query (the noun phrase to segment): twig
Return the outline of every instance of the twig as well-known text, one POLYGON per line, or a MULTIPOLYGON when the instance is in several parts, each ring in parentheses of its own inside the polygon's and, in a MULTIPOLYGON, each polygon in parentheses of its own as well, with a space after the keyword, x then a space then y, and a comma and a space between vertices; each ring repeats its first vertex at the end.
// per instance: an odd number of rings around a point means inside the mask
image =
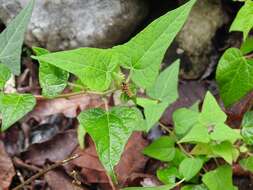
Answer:
POLYGON ((62 161, 58 162, 57 162, 54 164, 40 171, 39 172, 28 179, 13 189, 11 190, 19 190, 23 188, 25 186, 29 184, 36 179, 42 176, 48 172, 55 169, 56 168, 60 166, 64 165, 69 162, 79 157, 79 155, 75 155, 71 157, 62 161))
POLYGON ((32 165, 29 165, 23 162, 23 161, 16 157, 14 157, 13 162, 14 166, 18 168, 23 168, 29 170, 33 172, 38 172, 42 170, 42 169, 32 165))

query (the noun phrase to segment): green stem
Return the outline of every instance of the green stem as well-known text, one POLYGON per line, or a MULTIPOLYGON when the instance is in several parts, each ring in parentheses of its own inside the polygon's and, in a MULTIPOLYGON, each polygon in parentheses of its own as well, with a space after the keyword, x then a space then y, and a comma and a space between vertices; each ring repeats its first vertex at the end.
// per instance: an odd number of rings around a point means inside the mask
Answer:
MULTIPOLYGON (((176 141, 176 143, 181 151, 191 158, 193 158, 193 157, 190 153, 186 151, 184 147, 179 143, 176 141)), ((173 137, 177 138, 174 132, 170 130, 170 129, 160 122, 159 121, 160 126, 165 130, 172 135, 173 135, 173 137)))
POLYGON ((126 80, 126 83, 129 83, 131 79, 133 72, 132 68, 129 72, 129 74, 126 80))
MULTIPOLYGON (((70 93, 62 94, 55 97, 54 97, 55 99, 60 98, 69 98, 73 96, 88 94, 102 95, 106 95, 111 93, 115 91, 117 89, 113 89, 103 92, 87 91, 82 91, 70 93)), ((38 100, 45 100, 50 99, 50 98, 42 96, 43 95, 34 95, 34 97, 38 100)))

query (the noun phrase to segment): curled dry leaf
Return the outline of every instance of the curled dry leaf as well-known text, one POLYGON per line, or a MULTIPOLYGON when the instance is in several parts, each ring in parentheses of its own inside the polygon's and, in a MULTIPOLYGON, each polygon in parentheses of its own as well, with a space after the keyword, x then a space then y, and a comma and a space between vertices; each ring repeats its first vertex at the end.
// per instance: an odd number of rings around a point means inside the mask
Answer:
POLYGON ((15 172, 13 164, 10 158, 6 152, 5 149, 3 142, 0 139, 0 189, 4 190, 8 190, 10 185, 12 181, 12 179, 15 175, 15 172))
POLYGON ((100 96, 89 94, 90 95, 86 94, 84 95, 80 95, 72 96, 68 98, 60 98, 45 100, 38 100, 35 108, 27 117, 29 118, 34 117, 32 118, 40 119, 44 117, 56 114, 62 113, 67 117, 71 118, 75 118, 78 114, 79 111, 83 111, 83 110, 91 108, 102 107, 104 103, 103 102, 100 96))

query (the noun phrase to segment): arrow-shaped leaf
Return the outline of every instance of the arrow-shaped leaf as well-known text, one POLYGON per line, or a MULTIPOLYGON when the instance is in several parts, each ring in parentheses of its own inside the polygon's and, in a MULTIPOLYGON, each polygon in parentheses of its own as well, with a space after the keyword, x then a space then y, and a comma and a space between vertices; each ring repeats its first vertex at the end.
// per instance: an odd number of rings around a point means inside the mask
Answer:
POLYGON ((112 80, 113 74, 117 70, 118 66, 118 56, 112 53, 114 52, 110 49, 83 48, 82 48, 79 49, 59 52, 55 53, 51 53, 35 57, 32 57, 42 62, 45 62, 52 65, 76 75, 78 77, 79 77, 83 84, 87 85, 88 88, 92 90, 103 91, 109 88, 112 80))
POLYGON ((0 35, 0 63, 2 63, 6 65, 12 72, 12 73, 17 75, 20 74, 20 58, 24 36, 26 29, 31 17, 33 8, 34 6, 35 0, 31 0, 27 6, 17 15, 15 19, 10 22, 7 27, 0 35))
POLYGON ((135 83, 139 86, 145 88, 150 87, 154 82, 159 72, 161 62, 167 49, 172 42, 175 37, 182 27, 188 16, 190 11, 196 0, 192 0, 184 5, 174 10, 169 12, 163 16, 154 21, 141 32, 125 44, 115 47, 116 51, 121 55, 121 62, 123 67, 133 70, 133 74, 132 78, 135 83))
POLYGON ((78 119, 81 125, 79 126, 83 126, 88 134, 90 135, 95 143, 98 155, 102 163, 114 181, 116 181, 116 177, 114 173, 114 167, 119 161, 122 153, 124 149, 126 143, 133 131, 139 130, 138 125, 142 119, 142 115, 137 109, 125 107, 115 107, 107 112, 101 109, 93 109, 83 112, 79 115, 78 119))
POLYGON ((220 94, 225 105, 225 106, 229 106, 239 100, 243 97, 249 92, 253 89, 253 60, 247 60, 243 55, 239 49, 234 48, 230 48, 224 53, 219 62, 218 67, 216 73, 216 79, 218 83, 220 92, 220 94))
POLYGON ((7 129, 13 124, 20 119, 25 115, 32 110, 36 103, 36 102, 35 98, 31 95, 27 94, 0 94, 0 110, 2 117, 2 125, 1 130, 3 131, 7 129))

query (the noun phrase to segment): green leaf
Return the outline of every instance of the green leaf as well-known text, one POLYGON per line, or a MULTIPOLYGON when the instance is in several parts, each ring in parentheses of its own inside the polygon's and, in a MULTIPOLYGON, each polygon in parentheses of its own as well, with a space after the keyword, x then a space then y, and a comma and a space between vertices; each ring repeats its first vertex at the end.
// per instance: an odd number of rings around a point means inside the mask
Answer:
POLYGON ((173 160, 173 159, 175 155, 175 150, 174 143, 175 143, 173 139, 167 136, 163 136, 161 137, 153 142, 153 143, 144 149, 143 152, 144 154, 153 158, 163 161, 169 161, 173 160))
MULTIPOLYGON (((50 97, 54 97, 61 93, 67 85, 67 82, 69 77, 69 73, 65 71, 47 63, 46 62, 40 61, 39 74, 39 79, 40 85, 42 88, 42 92, 43 96, 50 97)), ((48 50, 42 48, 34 47, 33 50, 36 54, 38 56, 44 55, 50 53, 48 50)))
POLYGON ((226 121, 226 114, 223 112, 210 92, 207 92, 203 104, 201 113, 197 115, 193 114, 193 112, 188 109, 188 111, 184 110, 180 110, 178 114, 173 117, 175 123, 175 130, 182 130, 184 126, 186 129, 181 132, 187 134, 179 141, 180 143, 184 142, 203 143, 207 143, 211 140, 219 142, 226 141, 231 141, 232 143, 241 138, 241 134, 240 136, 239 130, 232 129, 228 126, 223 123, 226 121), (176 121, 182 124, 178 125, 176 121), (187 119, 189 121, 187 124, 187 119))
POLYGON ((187 185, 181 188, 181 190, 210 190, 208 189, 207 188, 205 185, 202 184, 200 185, 187 185))
POLYGON ((244 40, 247 38, 248 34, 252 28, 253 26, 253 13, 252 15, 253 9, 253 1, 249 0, 247 0, 244 5, 239 11, 230 28, 230 31, 241 31, 243 32, 244 40))
POLYGON ((207 128, 206 129, 203 125, 199 124, 197 124, 189 131, 190 132, 186 134, 179 142, 180 143, 190 142, 197 143, 207 143, 211 140, 210 139, 207 128))
POLYGON ((244 41, 240 48, 241 51, 244 55, 249 53, 253 51, 253 37, 249 37, 245 40, 247 41, 244 41))
POLYGON ((119 162, 121 155, 124 149, 126 143, 133 131, 141 130, 138 127, 142 119, 142 115, 138 110, 134 108, 122 107, 115 107, 107 112, 101 109, 91 109, 83 112, 79 115, 78 119, 80 123, 85 129, 87 133, 91 136, 96 146, 96 149, 100 160, 114 181, 116 181, 116 177, 113 169, 115 165, 119 162))
POLYGON ((203 165, 203 161, 201 159, 197 158, 187 158, 183 160, 179 166, 179 172, 183 177, 186 181, 187 181, 191 180, 194 176, 198 174, 198 173, 201 169, 203 165))
MULTIPOLYGON (((223 158, 224 160, 230 164, 232 164, 232 163, 234 159, 234 155, 236 151, 238 151, 231 143, 231 142, 226 141, 224 142, 223 142, 219 144, 211 146, 213 153, 214 154, 217 156, 219 156, 223 158)), ((237 159, 236 157, 235 159, 237 159)))
POLYGON ((208 190, 224 190, 224 186, 227 190, 229 189, 233 190, 234 188, 232 181, 232 170, 231 166, 225 165, 216 169, 205 174, 204 175, 202 178, 203 183, 210 189, 208 190))
POLYGON ((143 107, 144 109, 145 118, 146 126, 146 131, 148 131, 157 123, 168 106, 169 105, 165 102, 158 103, 158 101, 152 100, 145 98, 137 98, 137 104, 143 107))
POLYGON ((172 64, 172 65, 167 68, 162 72, 160 74, 157 78, 153 86, 152 87, 147 89, 147 94, 154 99, 158 100, 162 102, 166 102, 167 104, 168 105, 174 102, 178 97, 178 78, 180 63, 179 59, 172 64))
POLYGON ((27 114, 29 112, 32 110, 36 103, 36 101, 34 97, 32 95, 28 94, 0 94, 0 110, 2 117, 2 123, 1 130, 4 131, 6 130, 17 121, 27 114))
POLYGON ((0 63, 4 64, 10 69, 12 73, 16 75, 20 74, 20 59, 21 53, 24 37, 25 32, 31 16, 35 1, 36 0, 31 0, 27 6, 16 16, 14 20, 11 21, 6 28, 0 35, 0 63))
POLYGON ((159 72, 161 62, 168 47, 182 27, 188 16, 190 11, 196 0, 192 0, 184 5, 168 13, 152 22, 152 23, 128 42, 122 45, 118 46, 114 48, 121 56, 121 62, 122 66, 126 68, 131 69, 133 73, 132 80, 140 87, 147 88, 151 86, 154 82, 159 72))
POLYGON ((208 144, 203 143, 199 143, 191 150, 191 154, 194 155, 213 155, 213 151, 210 143, 208 144))
POLYGON ((172 184, 168 185, 159 186, 151 187, 132 187, 124 188, 121 190, 169 190, 174 188, 175 186, 175 184, 172 184))
POLYGON ((4 64, 0 64, 0 91, 4 88, 5 84, 9 79, 11 77, 11 73, 7 66, 3 65, 4 64))
POLYGON ((240 134, 240 131, 235 129, 230 128, 230 127, 223 123, 218 123, 214 126, 211 126, 209 130, 210 130, 209 132, 211 139, 220 142, 225 141, 227 140, 233 143, 237 140, 242 138, 240 134))
POLYGON ((175 148, 175 154, 174 159, 169 163, 172 164, 174 166, 178 167, 182 161, 186 158, 187 158, 187 157, 184 152, 182 152, 179 148, 175 148))
POLYGON ((200 116, 200 122, 207 125, 211 125, 215 124, 219 122, 223 123, 225 122, 227 117, 225 113, 223 112, 218 104, 212 94, 208 91, 205 96, 203 104, 202 109, 200 116))
POLYGON ((244 115, 243 119, 242 124, 241 134, 245 142, 250 145, 253 145, 253 111, 249 111, 251 112, 246 112, 244 115))
POLYGON ((179 108, 181 109, 176 110, 173 114, 174 127, 176 135, 180 136, 184 136, 198 121, 199 113, 196 112, 189 109, 183 108, 179 108))
POLYGON ((48 63, 73 74, 77 76, 82 82, 85 85, 91 90, 102 91, 107 90, 111 84, 114 73, 117 72, 119 60, 117 54, 113 53, 112 49, 107 49, 85 48, 81 48, 79 49, 59 52, 47 54, 39 56, 33 57, 39 61, 48 63))
POLYGON ((177 168, 175 167, 168 167, 166 168, 157 170, 157 176, 159 180, 165 184, 174 184, 176 182, 176 178, 181 178, 178 176, 180 176, 177 168))
POLYGON ((242 168, 244 168, 244 169, 249 171, 252 172, 253 172, 253 156, 250 156, 250 157, 240 160, 240 162, 239 162, 242 168))
POLYGON ((253 89, 253 60, 247 60, 247 59, 243 57, 243 55, 239 49, 234 48, 230 48, 224 53, 219 62, 218 67, 216 73, 216 79, 218 83, 219 88, 221 97, 225 105, 225 106, 229 106, 234 103, 241 99, 243 97, 249 92, 253 89))

